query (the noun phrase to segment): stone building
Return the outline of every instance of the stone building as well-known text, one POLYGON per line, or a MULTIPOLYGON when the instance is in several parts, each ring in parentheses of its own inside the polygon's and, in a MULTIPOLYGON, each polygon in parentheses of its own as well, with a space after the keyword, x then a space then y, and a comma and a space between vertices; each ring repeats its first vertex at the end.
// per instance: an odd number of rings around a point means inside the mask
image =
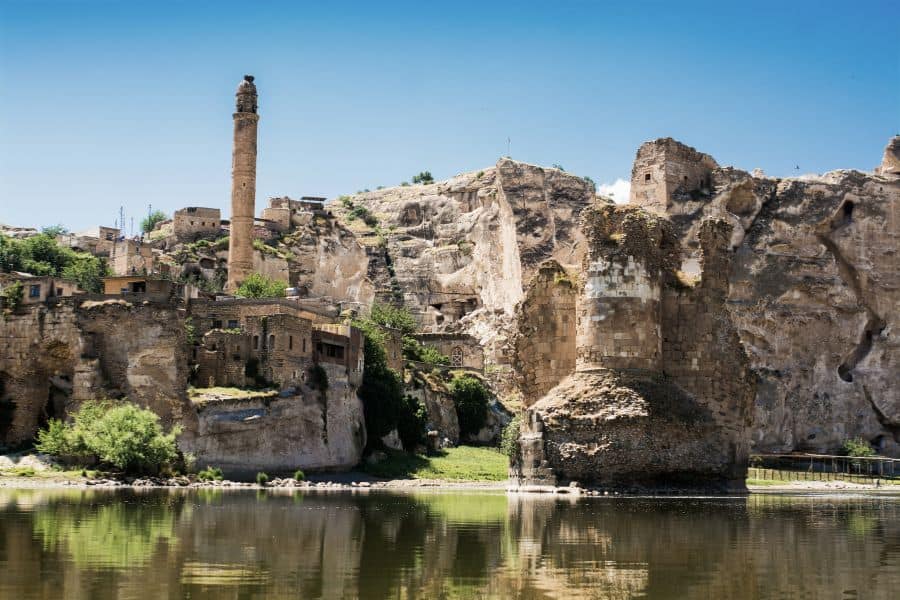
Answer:
POLYGON ((257 103, 257 92, 253 75, 245 75, 236 92, 236 110, 233 116, 234 124, 232 176, 231 213, 230 223, 227 291, 234 291, 253 271, 254 262, 253 239, 255 204, 257 144, 257 127, 259 119, 257 103))
POLYGON ((345 380, 355 387, 360 384, 363 367, 362 337, 358 329, 346 325, 323 323, 322 317, 289 301, 238 299, 211 301, 199 299, 189 302, 189 312, 196 342, 193 355, 197 366, 196 383, 205 387, 223 386, 244 387, 271 383, 282 389, 303 384, 308 380, 310 367, 325 363, 343 367, 345 380))
POLYGON ((674 195, 688 195, 693 196, 708 195, 710 186, 710 173, 719 166, 712 157, 702 153, 671 138, 663 138, 642 144, 637 153, 632 169, 630 199, 631 204, 659 213, 674 215, 672 199, 674 195))
POLYGON ((0 277, 0 292, 8 286, 21 282, 22 288, 22 296, 19 304, 37 304, 42 303, 52 298, 61 298, 83 293, 76 282, 53 276, 36 276, 25 273, 12 273, 8 274, 2 273, 0 277))
MULTIPOLYGON (((687 486, 742 486, 747 467, 755 380, 725 307, 730 250, 728 244, 729 225, 711 220, 704 225, 702 239, 703 277, 696 287, 683 284, 676 274, 681 252, 670 222, 636 208, 599 205, 584 211, 582 226, 589 241, 575 303, 575 358, 573 371, 526 410, 513 478, 524 484, 542 484, 573 480, 607 485, 677 483, 687 486)), ((570 298, 562 295, 563 306, 569 306, 570 298)), ((532 360, 546 359, 546 353, 532 360)))
POLYGON ((202 238, 214 238, 219 236, 221 232, 221 216, 219 208, 187 207, 175 211, 173 218, 173 232, 178 241, 187 242, 202 238))
POLYGON ((77 233, 67 233, 57 236, 57 242, 64 246, 69 247, 77 251, 88 252, 96 256, 109 256, 116 241, 120 239, 121 233, 118 228, 100 226, 96 226, 77 233))
POLYGON ((474 337, 464 333, 422 333, 414 336, 422 345, 432 347, 450 359, 450 366, 461 367, 480 371, 484 370, 484 352, 482 347, 474 337))
POLYGON ((109 264, 114 276, 146 275, 155 271, 155 261, 152 249, 149 245, 143 244, 138 240, 131 240, 127 239, 115 242, 110 252, 109 264))

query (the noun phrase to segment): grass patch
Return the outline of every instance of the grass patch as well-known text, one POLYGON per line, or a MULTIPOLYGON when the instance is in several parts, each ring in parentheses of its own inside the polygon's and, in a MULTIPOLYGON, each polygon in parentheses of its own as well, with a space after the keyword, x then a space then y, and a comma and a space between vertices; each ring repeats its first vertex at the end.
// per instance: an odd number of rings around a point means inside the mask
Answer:
POLYGON ((262 390, 244 389, 232 387, 218 387, 202 388, 188 387, 188 396, 193 404, 203 404, 219 400, 238 399, 259 398, 276 397, 279 393, 274 390, 262 390))
POLYGON ((434 456, 414 455, 399 451, 390 451, 386 459, 374 465, 365 464, 364 471, 377 477, 397 479, 434 479, 452 481, 502 481, 508 478, 508 458, 495 448, 462 446, 455 448, 449 448, 434 456))
POLYGON ((773 480, 757 479, 749 478, 745 481, 747 486, 775 486, 780 485, 787 482, 784 482, 773 480))

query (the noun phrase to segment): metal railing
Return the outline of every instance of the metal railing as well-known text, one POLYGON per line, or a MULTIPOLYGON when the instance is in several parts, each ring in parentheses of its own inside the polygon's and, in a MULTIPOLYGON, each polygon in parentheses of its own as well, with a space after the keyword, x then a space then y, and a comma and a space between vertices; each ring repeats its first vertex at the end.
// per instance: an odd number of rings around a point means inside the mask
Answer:
POLYGON ((900 480, 900 459, 896 459, 878 456, 868 457, 860 457, 797 453, 793 454, 754 454, 750 456, 748 478, 781 481, 793 481, 797 480, 822 481, 840 480, 873 483, 877 480, 900 480))

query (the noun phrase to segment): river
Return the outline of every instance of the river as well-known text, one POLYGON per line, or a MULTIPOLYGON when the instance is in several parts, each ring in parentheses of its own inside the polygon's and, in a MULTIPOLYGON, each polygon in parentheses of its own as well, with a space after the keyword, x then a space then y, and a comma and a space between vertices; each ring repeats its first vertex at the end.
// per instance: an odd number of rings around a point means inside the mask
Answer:
POLYGON ((900 587, 900 496, 840 496, 759 494, 733 498, 583 498, 452 492, 408 493, 293 492, 238 490, 134 490, 0 489, 0 598, 5 599, 262 598, 716 598, 897 598, 900 587))

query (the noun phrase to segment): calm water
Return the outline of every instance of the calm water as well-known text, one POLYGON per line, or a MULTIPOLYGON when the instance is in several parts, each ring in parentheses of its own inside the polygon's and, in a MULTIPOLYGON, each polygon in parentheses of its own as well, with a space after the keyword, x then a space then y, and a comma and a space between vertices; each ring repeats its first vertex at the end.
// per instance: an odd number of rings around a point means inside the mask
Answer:
POLYGON ((354 598, 900 598, 900 497, 826 497, 761 495, 735 499, 678 499, 506 497, 502 494, 285 494, 248 491, 151 491, 0 490, 0 599, 54 598, 354 598))

